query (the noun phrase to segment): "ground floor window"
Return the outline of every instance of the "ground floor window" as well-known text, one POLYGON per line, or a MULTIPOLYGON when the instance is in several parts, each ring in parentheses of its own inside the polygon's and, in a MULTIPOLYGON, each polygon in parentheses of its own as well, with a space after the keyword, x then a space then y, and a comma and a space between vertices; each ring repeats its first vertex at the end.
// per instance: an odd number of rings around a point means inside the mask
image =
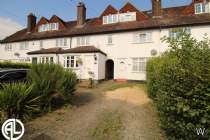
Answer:
POLYGON ((32 57, 32 64, 37 64, 37 57, 32 57))
POLYGON ((132 67, 132 71, 135 72, 146 72, 146 64, 147 58, 132 58, 132 65, 133 63, 132 67))
POLYGON ((52 57, 41 57, 40 60, 41 63, 53 64, 54 62, 54 58, 52 57))
POLYGON ((79 56, 65 56, 64 59, 64 67, 67 68, 78 68, 79 66, 78 59, 79 61, 79 56))

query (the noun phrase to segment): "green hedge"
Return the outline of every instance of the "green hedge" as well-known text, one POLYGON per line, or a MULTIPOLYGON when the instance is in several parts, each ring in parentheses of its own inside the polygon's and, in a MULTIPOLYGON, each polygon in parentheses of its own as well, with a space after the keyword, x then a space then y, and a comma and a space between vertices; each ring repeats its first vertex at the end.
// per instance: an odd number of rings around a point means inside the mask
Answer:
POLYGON ((0 62, 0 68, 30 68, 31 66, 31 64, 29 63, 20 63, 16 62, 18 63, 12 62, 0 62))
POLYGON ((165 42, 169 43, 170 51, 164 54, 160 57, 151 59, 148 63, 147 68, 147 85, 150 97, 155 100, 160 117, 162 127, 165 131, 167 136, 171 140, 175 139, 184 140, 200 139, 196 132, 196 128, 205 128, 206 132, 204 136, 199 136, 203 139, 210 139, 210 50, 209 48, 210 44, 208 40, 198 41, 191 37, 190 35, 184 33, 176 39, 165 38, 165 42))

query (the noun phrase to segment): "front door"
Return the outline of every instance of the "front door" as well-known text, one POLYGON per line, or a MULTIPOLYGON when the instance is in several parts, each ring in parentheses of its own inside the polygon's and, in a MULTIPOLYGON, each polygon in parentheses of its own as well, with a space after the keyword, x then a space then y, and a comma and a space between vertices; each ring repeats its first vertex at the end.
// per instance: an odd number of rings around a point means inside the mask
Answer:
POLYGON ((113 79, 114 77, 114 64, 113 60, 107 60, 106 63, 106 79, 109 80, 113 79))

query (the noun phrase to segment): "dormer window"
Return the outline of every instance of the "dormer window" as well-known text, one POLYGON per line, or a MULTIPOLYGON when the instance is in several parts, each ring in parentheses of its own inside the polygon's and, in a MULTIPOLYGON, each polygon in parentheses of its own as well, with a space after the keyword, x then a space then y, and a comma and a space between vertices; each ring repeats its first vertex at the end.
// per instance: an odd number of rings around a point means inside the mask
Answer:
POLYGON ((116 14, 112 15, 104 16, 103 19, 103 24, 108 24, 117 23, 118 21, 118 15, 116 14))
POLYGON ((114 14, 106 16, 103 16, 103 24, 111 24, 119 22, 123 22, 136 21, 136 12, 129 12, 129 11, 126 13, 114 14))
POLYGON ((120 14, 120 22, 125 22, 132 21, 136 21, 136 12, 126 12, 128 13, 124 13, 120 14))
POLYGON ((209 7, 210 4, 208 3, 196 3, 195 6, 195 14, 209 13, 210 12, 209 7))
POLYGON ((49 31, 58 30, 59 28, 59 24, 57 23, 47 23, 49 24, 44 24, 39 26, 38 31, 41 32, 49 31))

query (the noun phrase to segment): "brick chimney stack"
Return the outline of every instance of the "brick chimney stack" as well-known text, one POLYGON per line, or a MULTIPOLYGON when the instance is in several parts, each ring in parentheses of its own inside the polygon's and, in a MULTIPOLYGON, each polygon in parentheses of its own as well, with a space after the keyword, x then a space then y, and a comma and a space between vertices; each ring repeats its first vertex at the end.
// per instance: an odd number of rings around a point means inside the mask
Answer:
POLYGON ((161 0, 152 0, 152 13, 154 18, 161 17, 162 15, 162 11, 161 0))
POLYGON ((33 32, 31 31, 35 28, 36 24, 36 16, 34 14, 30 13, 28 16, 27 28, 27 32, 33 32))
POLYGON ((77 25, 79 26, 83 26, 81 25, 85 24, 86 20, 86 8, 84 3, 83 2, 79 2, 78 6, 77 7, 77 25))

